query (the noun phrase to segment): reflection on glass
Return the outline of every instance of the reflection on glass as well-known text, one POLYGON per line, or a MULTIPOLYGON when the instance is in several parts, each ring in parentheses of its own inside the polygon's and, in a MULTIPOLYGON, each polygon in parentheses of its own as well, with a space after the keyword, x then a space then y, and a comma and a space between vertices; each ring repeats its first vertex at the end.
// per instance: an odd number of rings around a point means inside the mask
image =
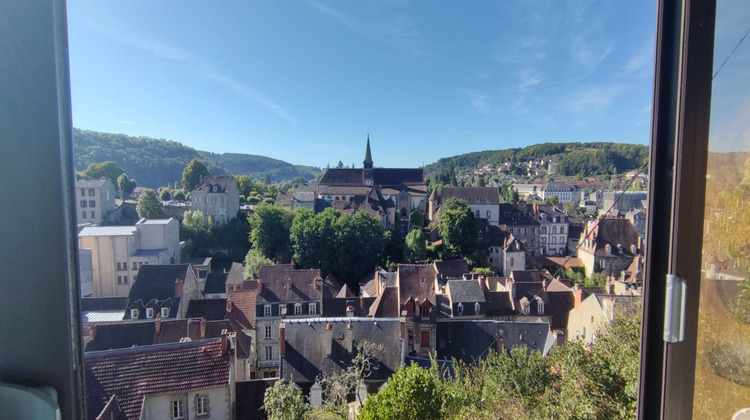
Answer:
POLYGON ((703 272, 700 300, 693 418, 748 419, 739 413, 750 406, 750 172, 750 40, 746 40, 750 22, 750 4, 741 0, 718 0, 717 9, 711 113, 702 268, 703 272))

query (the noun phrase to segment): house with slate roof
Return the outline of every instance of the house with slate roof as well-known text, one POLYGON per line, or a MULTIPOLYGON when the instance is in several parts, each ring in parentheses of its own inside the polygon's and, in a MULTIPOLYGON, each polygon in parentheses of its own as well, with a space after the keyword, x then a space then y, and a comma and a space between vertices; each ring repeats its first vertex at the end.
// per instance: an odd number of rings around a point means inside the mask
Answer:
POLYGON ((203 286, 200 282, 194 268, 189 264, 176 264, 172 265, 144 265, 140 270, 139 275, 130 291, 128 298, 128 305, 123 318, 127 320, 146 319, 154 319, 158 316, 162 318, 184 318, 190 301, 194 299, 201 299, 203 286))
POLYGON ((405 319, 407 353, 415 356, 428 357, 430 351, 435 349, 435 323, 438 313, 436 291, 438 280, 434 264, 400 264, 397 269, 398 291, 398 299, 400 306, 400 316, 405 319))
POLYGON ((631 317, 635 315, 638 309, 638 305, 641 301, 641 296, 623 296, 594 293, 586 298, 575 308, 570 311, 567 328, 569 332, 567 339, 570 341, 581 340, 586 344, 590 344, 595 340, 598 333, 609 324, 619 317, 631 317))
POLYGON ((236 217, 239 210, 239 191, 236 180, 233 176, 206 176, 208 177, 201 177, 200 183, 190 192, 192 210, 199 210, 203 213, 207 220, 210 215, 216 225, 223 225, 236 217))
POLYGON ((591 276, 598 268, 609 276, 619 277, 622 270, 628 270, 636 259, 643 254, 642 242, 633 225, 627 218, 603 218, 598 220, 589 221, 581 237, 582 246, 578 249, 578 256, 585 266, 587 276, 591 276))
POLYGON ((447 199, 452 198, 464 201, 471 209, 474 214, 476 219, 487 219, 490 225, 495 225, 499 223, 499 189, 492 187, 453 187, 445 186, 442 190, 439 198, 437 203, 429 203, 436 208, 447 199))
POLYGON ((227 333, 218 338, 90 352, 85 353, 86 403, 88 418, 95 419, 107 413, 121 413, 128 419, 209 418, 226 419, 233 418, 235 402, 235 382, 232 367, 231 346, 227 333))
POLYGON ((438 359, 448 359, 455 358, 466 363, 472 363, 477 360, 486 358, 489 352, 506 353, 516 347, 526 347, 529 352, 538 351, 545 355, 549 352, 555 343, 554 335, 550 332, 550 325, 544 322, 476 320, 454 320, 439 321, 437 326, 438 336, 437 355, 438 359))
POLYGON ((322 301, 324 286, 320 270, 316 269, 297 270, 292 263, 260 267, 257 283, 257 293, 255 319, 257 332, 255 338, 257 357, 258 374, 260 378, 278 377, 279 373, 280 336, 279 326, 283 316, 289 319, 319 317, 322 310, 322 301))
POLYGON ((445 294, 440 296, 443 303, 440 307, 440 314, 452 318, 481 318, 485 316, 486 304, 485 295, 479 280, 448 280, 445 294))
POLYGON ((539 220, 535 217, 533 204, 515 204, 503 203, 499 205, 499 225, 501 229, 511 234, 522 243, 526 251, 527 257, 533 256, 539 253, 538 246, 540 242, 540 225, 539 220))

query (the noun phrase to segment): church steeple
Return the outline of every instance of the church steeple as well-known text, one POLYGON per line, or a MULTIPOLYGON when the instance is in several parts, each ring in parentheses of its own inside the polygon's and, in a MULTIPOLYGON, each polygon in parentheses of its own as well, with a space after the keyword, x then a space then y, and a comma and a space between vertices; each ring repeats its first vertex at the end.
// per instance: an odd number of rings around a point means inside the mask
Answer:
POLYGON ((371 153, 370 143, 369 138, 369 133, 367 139, 366 153, 365 158, 363 162, 364 166, 364 169, 373 169, 373 163, 371 153))

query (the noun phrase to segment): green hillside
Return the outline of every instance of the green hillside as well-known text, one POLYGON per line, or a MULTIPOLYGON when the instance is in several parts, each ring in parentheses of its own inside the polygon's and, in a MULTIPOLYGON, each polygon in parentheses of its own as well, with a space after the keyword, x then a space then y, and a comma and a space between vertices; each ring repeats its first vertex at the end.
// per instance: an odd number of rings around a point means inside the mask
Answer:
POLYGON ((73 134, 75 169, 79 171, 85 170, 90 163, 113 161, 141 186, 154 187, 163 186, 181 180, 183 168, 195 157, 204 161, 212 175, 250 175, 260 180, 268 173, 272 182, 282 182, 300 176, 310 180, 322 172, 318 167, 296 166, 286 162, 261 156, 244 154, 217 154, 199 151, 174 141, 144 137, 134 137, 125 135, 74 129, 73 134))
POLYGON ((475 152, 441 159, 425 168, 426 177, 434 178, 451 171, 458 173, 469 171, 487 164, 499 165, 508 162, 515 164, 534 159, 545 159, 558 163, 557 174, 564 176, 593 176, 619 174, 632 170, 641 168, 648 161, 649 153, 648 147, 644 145, 600 142, 596 143, 546 143, 520 148, 475 152))

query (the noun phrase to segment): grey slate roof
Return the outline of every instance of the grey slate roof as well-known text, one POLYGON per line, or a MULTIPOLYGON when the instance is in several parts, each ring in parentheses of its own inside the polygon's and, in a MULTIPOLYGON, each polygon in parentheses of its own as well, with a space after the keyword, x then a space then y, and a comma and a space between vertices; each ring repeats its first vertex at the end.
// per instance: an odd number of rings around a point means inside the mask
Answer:
POLYGON ((478 281, 474 280, 449 280, 447 287, 446 292, 450 297, 453 303, 466 302, 473 303, 478 302, 485 303, 485 298, 484 293, 482 288, 478 281))
POLYGON ((228 273, 208 273, 205 284, 204 289, 204 294, 214 294, 225 293, 226 290, 225 285, 227 279, 228 273))
POLYGON ((396 318, 354 318, 350 319, 334 318, 316 318, 300 320, 284 320, 285 330, 285 353, 282 370, 284 380, 292 380, 296 383, 312 383, 322 371, 344 369, 356 355, 347 349, 350 342, 353 350, 358 342, 365 340, 383 345, 383 352, 376 356, 374 372, 367 378, 367 381, 384 381, 393 374, 401 363, 400 319, 396 318), (327 329, 329 321, 332 328, 327 329), (349 321, 353 327, 348 329, 349 321))
POLYGON ((225 284, 238 285, 242 285, 245 279, 244 274, 245 267, 243 263, 233 262, 229 271, 227 274, 227 278, 225 284))
POLYGON ((185 281, 189 270, 193 270, 192 266, 188 264, 158 265, 150 265, 141 266, 136 280, 133 284, 129 294, 129 306, 139 299, 145 302, 149 301, 153 299, 163 300, 174 298, 175 286, 175 281, 178 279, 185 281))
POLYGON ((202 177, 201 182, 192 190, 196 191, 217 192, 226 193, 228 188, 232 185, 236 185, 236 179, 232 176, 210 176, 206 177, 202 177), (214 186, 219 186, 219 191, 211 191, 211 187, 216 187, 214 186))
POLYGON ((502 346, 505 351, 524 345, 529 351, 539 351, 546 355, 554 343, 554 338, 550 332, 549 324, 542 322, 520 322, 481 320, 452 320, 437 323, 437 358, 442 359, 449 359, 454 357, 468 363, 478 359, 486 358, 488 351, 498 351, 498 338, 502 338, 502 346))

